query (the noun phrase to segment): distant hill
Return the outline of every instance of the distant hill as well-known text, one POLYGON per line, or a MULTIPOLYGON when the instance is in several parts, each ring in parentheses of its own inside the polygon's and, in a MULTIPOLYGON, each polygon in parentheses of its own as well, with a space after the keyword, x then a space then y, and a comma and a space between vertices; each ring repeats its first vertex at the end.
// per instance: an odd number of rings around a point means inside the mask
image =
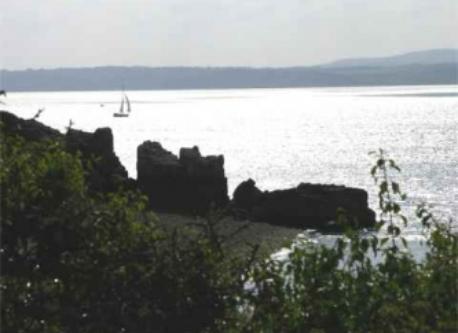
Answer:
POLYGON ((8 91, 55 91, 78 90, 120 90, 123 86, 129 90, 170 89, 215 89, 238 88, 258 88, 348 86, 407 85, 458 84, 458 63, 456 57, 458 50, 432 50, 406 54, 393 57, 365 59, 349 59, 319 66, 280 68, 218 67, 209 68, 199 67, 166 67, 162 68, 142 67, 115 67, 69 68, 12 71, 6 70, 2 71, 4 89, 8 91))
POLYGON ((323 66, 324 67, 348 67, 385 66, 383 67, 390 66, 419 65, 427 65, 449 63, 458 63, 458 49, 435 49, 433 50, 419 51, 387 57, 365 58, 342 59, 323 66))

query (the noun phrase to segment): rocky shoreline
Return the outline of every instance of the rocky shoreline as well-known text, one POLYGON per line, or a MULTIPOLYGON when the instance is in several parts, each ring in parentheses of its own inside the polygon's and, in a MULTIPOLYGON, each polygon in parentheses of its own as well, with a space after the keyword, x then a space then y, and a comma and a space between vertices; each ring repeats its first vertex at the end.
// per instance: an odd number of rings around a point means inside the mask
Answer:
POLYGON ((272 191, 261 191, 251 179, 243 182, 235 189, 232 200, 229 198, 223 156, 202 156, 198 147, 182 148, 177 156, 166 150, 157 142, 146 141, 137 147, 137 180, 129 178, 126 170, 114 152, 112 132, 110 128, 99 128, 93 133, 70 129, 65 135, 33 119, 22 119, 6 111, 0 111, 0 119, 3 124, 2 129, 5 133, 19 135, 28 141, 47 140, 61 140, 69 152, 80 152, 87 174, 87 178, 90 190, 101 192, 111 192, 120 188, 137 189, 148 196, 151 208, 161 212, 185 214, 195 216, 204 215, 211 209, 225 209, 228 214, 243 219, 294 228, 312 228, 320 230, 340 230, 336 223, 338 211, 343 211, 355 226, 369 228, 375 224, 375 214, 368 206, 368 193, 361 189, 333 185, 311 184, 301 183, 295 188, 272 191))

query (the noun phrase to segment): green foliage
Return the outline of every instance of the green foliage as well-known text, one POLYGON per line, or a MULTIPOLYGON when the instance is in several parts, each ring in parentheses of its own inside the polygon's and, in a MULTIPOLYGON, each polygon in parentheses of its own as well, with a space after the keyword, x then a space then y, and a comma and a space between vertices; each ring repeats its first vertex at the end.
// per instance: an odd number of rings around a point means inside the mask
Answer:
POLYGON ((379 207, 382 212, 378 226, 380 234, 372 236, 365 236, 353 229, 350 216, 341 216, 340 223, 346 224, 345 233, 331 248, 316 244, 309 240, 298 243, 292 248, 288 260, 280 261, 270 259, 254 268, 251 277, 254 288, 245 292, 245 315, 233 324, 234 331, 255 332, 456 332, 458 328, 458 294, 457 290, 458 274, 458 236, 452 231, 451 224, 436 222, 425 206, 420 206, 417 213, 424 226, 429 229, 431 236, 428 241, 428 255, 423 262, 417 263, 408 251, 407 242, 401 236, 402 226, 407 224, 407 220, 401 213, 400 201, 406 199, 398 184, 392 180, 395 172, 400 172, 399 168, 392 160, 388 159, 383 151, 378 151, 376 164, 371 173, 379 187, 379 207))
POLYGON ((365 235, 352 228, 351 217, 342 212, 339 222, 345 226, 345 233, 330 247, 318 245, 308 239, 293 245, 288 261, 269 259, 255 260, 256 247, 250 256, 239 258, 228 254, 215 227, 221 217, 218 213, 209 215, 200 231, 166 231, 159 227, 155 215, 147 209, 147 201, 141 194, 120 189, 117 193, 97 194, 88 191, 80 156, 67 153, 59 142, 29 143, 17 137, 2 135, 0 148, 1 218, 1 254, 2 330, 8 332, 341 332, 457 332, 458 295, 457 282, 458 238, 450 224, 437 221, 425 205, 419 206, 416 215, 428 234, 428 253, 424 261, 416 262, 408 251, 407 244, 402 237, 402 227, 408 222, 401 210, 401 203, 405 198, 398 184, 392 180, 399 168, 382 150, 376 156, 376 164, 371 172, 379 188, 379 207, 382 212, 378 226, 380 233, 387 236, 365 235))
POLYGON ((2 240, 1 247, 2 276, 0 281, 2 293, 2 327, 5 332, 160 332, 199 331, 212 326, 215 320, 223 316, 227 306, 234 302, 233 298, 243 286, 241 264, 233 258, 226 258, 214 236, 191 237, 183 233, 166 234, 156 226, 156 217, 146 209, 146 198, 137 193, 125 191, 103 195, 93 195, 88 193, 80 157, 66 153, 59 142, 30 143, 16 137, 2 136, 0 180, 2 190, 1 213, 2 240))

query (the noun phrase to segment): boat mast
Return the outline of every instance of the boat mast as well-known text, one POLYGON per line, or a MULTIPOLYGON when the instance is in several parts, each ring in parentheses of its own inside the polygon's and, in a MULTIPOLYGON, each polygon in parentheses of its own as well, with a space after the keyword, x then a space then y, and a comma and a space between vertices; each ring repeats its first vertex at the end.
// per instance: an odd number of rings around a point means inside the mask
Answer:
POLYGON ((120 111, 118 112, 123 113, 124 113, 124 98, 122 98, 120 107, 120 111))

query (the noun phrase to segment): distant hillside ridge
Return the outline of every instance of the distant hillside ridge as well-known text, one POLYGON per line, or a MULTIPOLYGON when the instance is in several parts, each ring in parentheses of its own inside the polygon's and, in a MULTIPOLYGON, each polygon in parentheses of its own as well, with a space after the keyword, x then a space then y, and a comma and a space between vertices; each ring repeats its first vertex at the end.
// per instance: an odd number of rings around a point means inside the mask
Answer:
POLYGON ((124 87, 129 90, 213 89, 313 87, 371 86, 396 85, 421 85, 458 84, 458 50, 446 49, 415 52, 392 57, 342 60, 328 64, 318 66, 274 68, 230 67, 120 67, 112 66, 84 68, 33 69, 29 70, 2 70, 2 89, 9 91, 66 91, 119 90, 124 87))
POLYGON ((400 66, 416 64, 419 65, 427 65, 449 63, 458 63, 458 49, 435 49, 431 50, 410 52, 403 54, 386 57, 364 58, 353 58, 338 60, 322 66, 324 67, 351 67, 374 66, 400 66))

